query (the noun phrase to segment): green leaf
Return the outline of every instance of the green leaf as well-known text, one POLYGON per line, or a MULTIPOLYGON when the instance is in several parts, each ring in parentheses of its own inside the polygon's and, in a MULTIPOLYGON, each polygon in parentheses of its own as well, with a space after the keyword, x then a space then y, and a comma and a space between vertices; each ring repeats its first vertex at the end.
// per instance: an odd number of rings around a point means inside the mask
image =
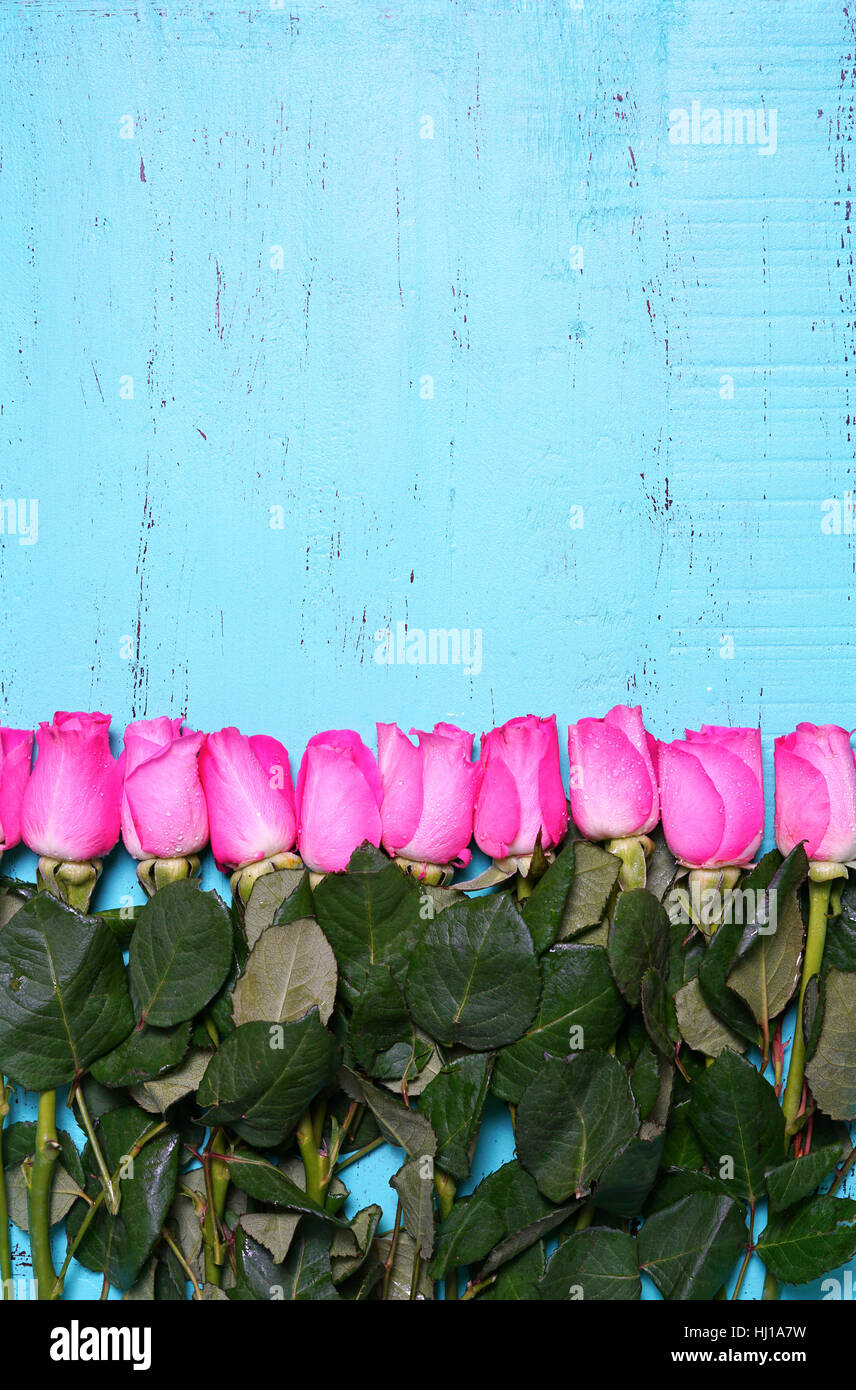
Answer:
POLYGON ((640 1116, 644 1119, 650 1112, 657 1100, 660 1088, 660 1063, 657 1052, 647 1043, 640 1051, 632 1067, 630 1074, 631 1087, 640 1116))
POLYGON ((600 923, 617 880, 621 865, 620 860, 603 849, 584 840, 574 841, 575 870, 563 913, 558 940, 567 940, 600 923))
MULTIPOLYGON (((35 1153, 36 1125, 33 1121, 23 1122, 19 1121, 6 1126, 3 1130, 3 1166, 8 1171, 17 1168, 35 1153)), ((60 1147, 60 1158, 72 1180, 81 1188, 85 1183, 85 1175, 79 1154, 69 1133, 63 1129, 58 1129, 57 1136, 60 1147)))
POLYGON ((724 922, 717 928, 700 964, 698 978, 705 1001, 710 1009, 730 1028, 755 1045, 760 1039, 758 1027, 752 1014, 744 1000, 729 987, 727 980, 738 953, 742 931, 741 924, 724 922))
POLYGON ((666 983, 660 971, 652 967, 645 972, 641 984, 641 1004, 644 1023, 650 1039, 663 1057, 668 1058, 674 1055, 674 1046, 670 1034, 671 1015, 666 983))
POLYGON ((131 1096, 134 1101, 151 1114, 165 1114, 169 1107, 186 1096, 196 1091, 205 1073, 211 1053, 208 1049, 192 1048, 178 1067, 140 1084, 132 1089, 131 1096))
POLYGON ((334 954, 322 931, 312 918, 304 918, 287 923, 274 923, 263 932, 252 949, 232 996, 232 1012, 236 1026, 253 1021, 291 1022, 302 1017, 313 1007, 317 1007, 322 1025, 329 1019, 335 1001, 337 974, 334 954))
POLYGON ((538 1284, 544 1270, 544 1257, 543 1246, 540 1241, 530 1246, 507 1263, 498 1272, 494 1282, 477 1296, 478 1301, 537 1301, 539 1296, 538 1284))
POLYGON ((502 1049, 498 1055, 492 1083, 495 1094, 512 1103, 518 1103, 524 1090, 541 1068, 545 1056, 566 1056, 573 1050, 605 1048, 611 1043, 623 1019, 626 1009, 611 974, 606 951, 602 946, 558 945, 543 957, 540 965, 543 983, 540 1006, 532 1025, 523 1037, 502 1049))
POLYGON ((388 1080, 414 1075, 430 1056, 433 1045, 419 1042, 408 1013, 404 997, 388 966, 377 965, 370 968, 360 997, 353 1009, 348 1036, 353 1054, 358 1064, 376 1079, 388 1080))
POLYGON ((167 1244, 162 1244, 155 1267, 154 1296, 157 1301, 186 1301, 186 1275, 176 1256, 167 1244))
POLYGON ((609 960, 613 975, 620 991, 631 1005, 636 1006, 640 1004, 643 977, 651 968, 664 977, 668 972, 670 945, 670 925, 667 913, 657 898, 645 888, 620 893, 609 932, 609 960))
POLYGON ((714 1171, 725 1177, 721 1170, 723 1160, 732 1160, 733 1175, 729 1180, 736 1194, 754 1203, 760 1201, 766 1193, 765 1172, 779 1162, 784 1151, 784 1118, 773 1087, 748 1061, 726 1049, 706 1070, 696 1083, 690 1106, 690 1119, 714 1171))
POLYGON ((441 1168, 459 1182, 468 1178, 489 1086, 493 1059, 490 1054, 468 1054, 449 1063, 427 1086, 420 1099, 420 1112, 426 1116, 437 1138, 436 1162, 441 1168))
POLYGON ((641 1283, 636 1256, 636 1242, 624 1231, 592 1226, 571 1235, 562 1243, 549 1261, 539 1287, 541 1299, 556 1301, 628 1301, 641 1299, 641 1283))
POLYGON ((129 951, 129 973, 132 992, 138 1005, 138 1017, 153 1026, 166 1027, 190 1018, 202 1009, 219 989, 227 974, 232 960, 232 928, 228 913, 215 893, 202 892, 186 880, 166 885, 144 906, 136 926, 129 951))
POLYGON ((844 885, 842 890, 840 911, 837 916, 829 921, 824 954, 824 965, 846 972, 856 972, 856 878, 850 876, 844 885))
POLYGON ((806 1077, 818 1106, 833 1119, 848 1120, 856 1117, 856 973, 845 972, 832 968, 825 976, 822 1024, 814 1053, 806 1067, 806 1077))
POLYGON ((611 1055, 585 1051, 566 1061, 551 1058, 528 1086, 521 1099, 517 1114, 517 1148, 521 1163, 531 1173, 542 1192, 557 1204, 573 1195, 583 1196, 638 1130, 638 1116, 625 1068, 611 1055))
POLYGON ((396 1191, 402 1208, 402 1217, 405 1227, 423 1258, 430 1259, 434 1245, 433 1163, 428 1156, 407 1161, 388 1181, 396 1191))
MULTIPOLYGON (((470 1196, 459 1198, 437 1232, 435 1254, 431 1266, 431 1277, 440 1279, 457 1266, 472 1264, 486 1256, 507 1237, 542 1220, 555 1211, 538 1190, 533 1180, 514 1159, 488 1175, 470 1196)), ((529 1244, 540 1238, 544 1231, 532 1234, 529 1244)), ((509 1259, 521 1251, 517 1247, 507 1255, 509 1259)), ((564 1220, 568 1212, 562 1211, 558 1219, 564 1220)))
MULTIPOLYGON (((641 1124, 639 1132, 605 1169, 597 1184, 595 1199, 600 1210, 627 1220, 638 1215, 657 1178, 665 1146, 666 1132, 673 1090, 674 1069, 672 1065, 660 1062, 658 1068, 656 1097, 648 1109, 649 1117, 641 1124)), ((646 1047, 639 1056, 643 1057, 650 1050, 646 1047)))
POLYGON ((252 949, 263 932, 276 920, 287 920, 289 909, 298 908, 297 915, 303 917, 314 915, 312 897, 307 871, 299 869, 284 869, 261 875, 254 883, 244 913, 244 930, 248 946, 252 949))
MULTIPOLYGON (((732 968, 727 978, 728 987, 744 999, 757 1023, 763 1025, 767 1019, 775 1018, 784 1010, 792 997, 799 981, 805 930, 795 890, 777 891, 776 875, 769 889, 776 893, 776 930, 770 934, 763 934, 753 929, 751 945, 732 968)), ((741 889, 745 892, 749 883, 747 879, 741 889)))
POLYGON ((575 871, 575 844, 570 840, 559 853, 523 904, 523 915, 529 929, 536 951, 541 954, 555 943, 560 930, 575 871))
POLYGON ((801 1204, 771 1217, 757 1245, 757 1251, 767 1268, 779 1280, 790 1285, 807 1283, 850 1260, 856 1253, 856 1200, 823 1195, 810 1198, 801 1204))
POLYGON ((342 1067, 339 1074, 339 1084, 350 1098, 369 1107, 386 1142, 402 1149, 412 1158, 435 1154, 437 1141, 430 1123, 425 1115, 414 1109, 409 1108, 384 1090, 380 1090, 358 1074, 342 1067))
POLYGON ((340 1233, 335 1232, 331 1246, 331 1261, 334 1283, 339 1284, 357 1273, 368 1257, 383 1214, 382 1207, 376 1204, 372 1204, 357 1212, 349 1222, 348 1231, 351 1238, 347 1249, 340 1251, 339 1243, 340 1233))
MULTIPOLYGON (((106 1112, 97 1123, 96 1133, 109 1172, 120 1173, 120 1208, 115 1216, 102 1204, 77 1249, 76 1258, 89 1269, 104 1273, 110 1284, 123 1291, 131 1288, 158 1239, 175 1193, 179 1162, 180 1137, 177 1131, 168 1129, 150 1140, 129 1164, 128 1157, 136 1144, 152 1124, 150 1117, 135 1107, 124 1107, 106 1112)), ((88 1143, 82 1155, 87 1177, 86 1191, 92 1199, 100 1189, 100 1179, 91 1147, 88 1143)), ((67 1219, 68 1236, 73 1240, 79 1231, 86 1211, 83 1201, 75 1205, 67 1219)))
POLYGON ((520 1254, 549 1236, 553 1231, 564 1226, 571 1215, 579 1209, 581 1202, 575 1200, 560 1207, 545 1204, 543 1212, 514 1229, 494 1246, 478 1273, 478 1282, 509 1262, 517 1260, 520 1254))
POLYGON ((415 879, 405 874, 383 854, 369 847, 356 850, 345 874, 328 874, 314 891, 317 920, 333 950, 339 967, 341 993, 346 1002, 353 1007, 361 993, 371 966, 378 964, 389 965, 395 978, 401 983, 418 939, 426 923, 420 918, 420 893, 415 879))
POLYGON ((6 926, 13 916, 18 912, 25 902, 35 897, 38 891, 35 885, 0 875, 0 929, 6 926))
POLYGON ((670 923, 670 947, 669 988, 673 996, 683 986, 697 979, 700 966, 705 956, 706 948, 705 938, 701 932, 694 928, 689 929, 683 919, 670 923))
POLYGON ((487 1051, 518 1039, 532 1020, 540 993, 540 974, 528 927, 505 893, 459 902, 439 914, 427 927, 412 956, 405 987, 406 999, 415 1022, 442 1044, 460 1044, 472 1050, 487 1051))
POLYGON ((204 1016, 197 1016, 191 1040, 194 1045, 207 1046, 210 1038, 208 1024, 213 1024, 221 1042, 233 1032, 235 1027, 232 1015, 232 993, 249 955, 249 950, 243 929, 238 920, 238 910, 234 905, 230 916, 232 928, 232 959, 224 982, 206 1007, 204 1016))
POLYGON ((155 1280, 157 1265, 157 1256, 152 1256, 147 1262, 137 1279, 130 1289, 123 1294, 122 1301, 155 1301, 155 1280))
POLYGON ((381 1057, 378 1064, 378 1078, 386 1089, 397 1095, 402 1095, 402 1080, 406 1081, 406 1093, 409 1100, 420 1095, 441 1070, 445 1062, 444 1054, 431 1039, 416 1029, 414 1036, 414 1051, 406 1067, 401 1066, 402 1054, 398 1050, 402 1045, 395 1047, 381 1057), (380 1073, 387 1070, 400 1072, 398 1077, 384 1078, 380 1073))
POLYGON ((333 1078, 336 1049, 335 1041, 321 1023, 314 1009, 301 1020, 281 1025, 256 1022, 240 1025, 212 1057, 196 1094, 199 1106, 207 1109, 205 1123, 230 1125, 244 1141, 266 1148, 277 1144, 293 1131, 300 1117, 313 1098, 333 1078))
POLYGON ((278 1212, 243 1213, 239 1223, 248 1236, 267 1250, 276 1264, 281 1263, 285 1259, 300 1221, 300 1215, 278 1212))
POLYGON ((121 952, 112 932, 98 918, 82 916, 44 892, 24 902, 0 933, 0 1051, 3 1072, 18 1086, 37 1091, 50 1090, 74 1079, 97 1057, 113 1048, 127 1036, 134 1023, 121 952))
POLYGON ((678 1025, 682 1037, 688 1046, 711 1057, 717 1057, 725 1048, 742 1054, 748 1045, 745 1039, 731 1029, 717 1017, 707 1005, 698 979, 692 979, 678 990, 674 997, 674 1001, 678 1025))
POLYGON ((721 1195, 732 1198, 728 1183, 717 1177, 696 1170, 668 1168, 645 1204, 645 1218, 655 1213, 671 1207, 686 1197, 698 1194, 721 1195))
POLYGON ((679 1301, 702 1301, 712 1299, 726 1281, 747 1241, 747 1230, 740 1205, 727 1196, 710 1193, 695 1193, 648 1217, 641 1228, 638 1239, 639 1267, 649 1274, 665 1299, 679 1301))
POLYGON ((626 1147, 605 1169, 597 1185, 595 1198, 598 1209, 628 1220, 638 1215, 657 1178, 665 1143, 665 1134, 661 1133, 647 1139, 635 1135, 626 1147))
POLYGON ((814 1150, 809 1154, 779 1165, 767 1173, 767 1186, 769 1197, 769 1211, 774 1214, 787 1208, 813 1193, 819 1184, 836 1166, 841 1156, 840 1145, 832 1144, 814 1150))
MULTIPOLYGON (((21 1156, 14 1164, 9 1162, 7 1155, 9 1147, 8 1138, 13 1128, 33 1131, 28 1153, 33 1154, 35 1145, 35 1125, 19 1125, 4 1131, 4 1155, 5 1177, 9 1220, 20 1230, 27 1232, 29 1228, 28 1195, 27 1179, 21 1156)), ((83 1176, 72 1177, 62 1161, 55 1164, 50 1197, 50 1224, 55 1225, 64 1219, 77 1199, 82 1195, 83 1176)))
POLYGON ((241 1301, 336 1301, 339 1297, 333 1285, 329 1251, 329 1239, 320 1223, 303 1221, 292 1241, 285 1261, 277 1265, 268 1250, 239 1226, 235 1233, 236 1285, 228 1293, 229 1299, 241 1301))
MULTIPOLYGON (((388 1301, 410 1301, 413 1287, 418 1301, 429 1301, 434 1299, 433 1285, 426 1265, 422 1261, 415 1279, 416 1249, 414 1242, 406 1231, 401 1231, 393 1257, 386 1297, 388 1301)), ((380 1261, 386 1261, 390 1255, 391 1235, 378 1238, 376 1244, 380 1261)), ((365 1276, 366 1282, 379 1283, 383 1272, 381 1267, 372 1281, 370 1272, 365 1276)), ((375 1288, 375 1297, 380 1290, 375 1288)))
POLYGON ((397 1094, 403 1094, 405 1089, 408 1099, 418 1096, 442 1068, 443 1060, 432 1041, 414 1029, 412 1035, 395 1044, 386 1052, 378 1056, 373 1069, 375 1078, 387 1088, 397 1094))
POLYGON ((238 1148, 229 1160, 229 1173, 231 1181, 236 1187, 258 1201, 304 1214, 313 1215, 333 1224, 342 1225, 340 1219, 330 1214, 304 1191, 301 1187, 280 1168, 248 1150, 238 1148))
POLYGON ((704 1166, 705 1158, 694 1129, 689 1121, 690 1105, 689 1099, 675 1104, 670 1115, 661 1165, 662 1168, 682 1168, 699 1169, 704 1166))
POLYGON ((91 1075, 102 1084, 113 1087, 130 1087, 155 1078, 179 1065, 189 1046, 191 1025, 189 1020, 167 1029, 161 1029, 139 1024, 120 1045, 92 1064, 91 1075))
POLYGON ((653 842, 653 849, 647 860, 646 873, 646 888, 662 902, 675 880, 678 868, 677 862, 668 847, 661 825, 658 825, 649 837, 653 842))
POLYGON ((822 974, 815 974, 809 978, 803 991, 802 1010, 802 1019, 806 1065, 811 1062, 815 1054, 824 1022, 826 998, 826 977, 822 974))

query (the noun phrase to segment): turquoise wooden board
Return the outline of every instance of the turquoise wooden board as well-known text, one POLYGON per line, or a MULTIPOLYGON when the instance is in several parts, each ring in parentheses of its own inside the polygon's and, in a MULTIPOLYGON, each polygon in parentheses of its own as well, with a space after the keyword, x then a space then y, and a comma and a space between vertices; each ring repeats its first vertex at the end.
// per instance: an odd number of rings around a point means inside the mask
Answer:
MULTIPOLYGON (((423 727, 445 718, 479 731, 524 711, 558 712, 560 726, 622 700, 639 701, 660 737, 703 722, 763 723, 768 772, 773 738, 803 719, 855 725, 853 449, 853 21, 841 5, 692 0, 449 0, 249 2, 47 0, 4 6, 0 257, 3 267, 0 716, 9 724, 32 723, 59 708, 104 708, 116 720, 186 710, 191 726, 275 733, 297 758, 318 728, 352 726, 372 740, 376 719, 423 727), (383 632, 457 632, 461 660, 381 663, 383 632)), ((388 1162, 373 1156, 350 1173, 356 1199, 387 1198, 388 1162)), ((130 860, 118 853, 104 878, 101 902, 139 897, 130 860)), ((486 1125, 477 1160, 482 1172, 511 1152, 499 1121, 486 1125)), ((97 1297, 96 1280, 77 1271, 69 1291, 97 1297)), ((5 867, 31 871, 24 851, 5 867)))

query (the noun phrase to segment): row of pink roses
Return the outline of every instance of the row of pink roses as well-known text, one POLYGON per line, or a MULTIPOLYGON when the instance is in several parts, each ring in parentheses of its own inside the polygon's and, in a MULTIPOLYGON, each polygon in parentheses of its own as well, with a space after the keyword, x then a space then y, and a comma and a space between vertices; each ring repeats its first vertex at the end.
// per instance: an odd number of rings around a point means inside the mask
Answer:
MULTIPOLYGON (((556 717, 520 716, 482 736, 479 761, 472 762, 473 735, 447 723, 417 734, 417 746, 394 724, 378 724, 378 759, 353 730, 323 732, 309 740, 294 787, 286 747, 269 735, 244 736, 234 726, 207 735, 182 728, 182 719, 163 717, 128 724, 120 758, 112 757, 108 714, 61 712, 37 730, 38 757, 31 771, 32 731, 0 728, 0 850, 21 841, 42 856, 75 861, 104 857, 121 835, 127 849, 135 858, 176 858, 199 852, 210 839, 217 865, 228 870, 297 848, 305 864, 317 873, 343 870, 355 848, 365 840, 409 861, 466 865, 472 839, 490 857, 502 860, 531 855, 540 836, 544 851, 558 845, 567 829, 567 802, 561 775, 556 717)), ((749 863, 762 843, 764 816, 760 730, 706 726, 678 741, 660 742, 645 730, 640 707, 616 706, 602 719, 584 718, 569 728, 571 814, 580 832, 594 841, 648 835, 661 820, 669 848, 682 863, 695 867, 749 863)), ((809 858, 845 862, 856 857, 856 764, 846 729, 800 723, 796 731, 775 741, 775 836, 783 854, 804 841, 809 858)))

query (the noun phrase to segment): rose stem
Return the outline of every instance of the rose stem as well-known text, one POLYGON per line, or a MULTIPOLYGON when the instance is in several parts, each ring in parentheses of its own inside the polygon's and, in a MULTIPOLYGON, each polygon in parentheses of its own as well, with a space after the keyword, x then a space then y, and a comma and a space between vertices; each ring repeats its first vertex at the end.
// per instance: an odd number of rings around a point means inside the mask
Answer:
POLYGON ((325 1185, 322 1169, 323 1160, 317 1146, 315 1125, 311 1109, 308 1108, 301 1117, 298 1125, 296 1137, 304 1168, 306 1179, 306 1195, 321 1205, 325 1204, 325 1185))
POLYGON ((396 1208, 395 1220, 390 1242, 390 1247, 384 1266, 384 1273, 381 1294, 381 1301, 387 1300, 389 1287, 396 1254, 401 1226, 402 1211, 400 1199, 396 1208))
POLYGON ((211 1133, 203 1159, 203 1165, 206 1187, 206 1207, 204 1221, 204 1260, 205 1282, 219 1287, 224 1249, 220 1233, 220 1223, 224 1215, 227 1192, 230 1180, 228 1163, 219 1156, 225 1154, 223 1129, 216 1129, 211 1133))
POLYGON ((106 1195, 109 1209, 114 1216, 118 1213, 120 1200, 117 1187, 108 1170, 104 1156, 96 1137, 90 1114, 78 1080, 73 1088, 72 1099, 78 1110, 81 1123, 89 1141, 106 1195))
POLYGON ((50 1233, 51 1192, 59 1149, 56 1127, 56 1091, 46 1091, 39 1095, 35 1151, 31 1161, 28 1200, 28 1222, 37 1299, 49 1301, 56 1278, 51 1256, 50 1233))
MULTIPOLYGON (((437 1194, 440 1219, 444 1220, 450 1215, 453 1208, 455 1193, 455 1184, 452 1178, 440 1169, 435 1169, 435 1187, 437 1194)), ((453 1269, 446 1277, 444 1283, 446 1301, 458 1300, 458 1281, 457 1270, 453 1269)))
MULTIPOLYGON (((53 1300, 61 1299, 66 1274, 71 1261, 106 1195, 105 1187, 102 1187, 90 1205, 73 1241, 69 1243, 63 1264, 56 1279, 51 1296, 53 1300)), ((147 1143, 167 1128, 166 1121, 159 1121, 146 1131, 132 1147, 126 1158, 136 1158, 147 1143)), ((120 1181, 117 1172, 116 1181, 120 1181)))
POLYGON ((747 1245, 745 1254, 731 1298, 732 1302, 738 1300, 740 1292, 749 1262, 754 1249, 754 1235, 755 1205, 753 1201, 749 1205, 749 1228, 747 1245))
POLYGON ((828 908, 831 884, 830 880, 818 881, 809 880, 809 919, 794 1035, 782 1107, 786 1122, 786 1140, 797 1132, 801 1124, 799 1114, 806 1060, 806 1049, 802 1018, 804 997, 808 983, 820 971, 826 938, 828 908))

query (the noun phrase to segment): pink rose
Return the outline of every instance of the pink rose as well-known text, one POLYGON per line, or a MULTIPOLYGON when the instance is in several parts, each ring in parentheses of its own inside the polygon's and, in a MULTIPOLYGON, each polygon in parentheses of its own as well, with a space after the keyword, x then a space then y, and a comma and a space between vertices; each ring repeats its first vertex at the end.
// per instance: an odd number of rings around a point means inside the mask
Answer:
POLYGON ((702 726, 700 733, 686 730, 686 739, 659 744, 659 777, 663 828, 669 848, 678 860, 692 867, 717 867, 749 863, 761 844, 764 826, 764 808, 760 729, 702 726))
POLYGON ((22 798, 29 778, 33 739, 33 731, 0 727, 0 853, 13 848, 21 839, 20 818, 22 798))
POLYGON ((38 756, 23 796, 21 808, 21 836, 28 847, 40 855, 61 860, 81 861, 104 856, 115 844, 119 836, 122 771, 120 763, 111 754, 109 744, 110 716, 101 713, 57 712, 52 723, 41 723, 36 734, 38 756))
POLYGON ((603 719, 585 718, 570 726, 568 735, 571 770, 570 789, 571 811, 574 822, 582 834, 593 841, 649 834, 659 821, 659 798, 656 773, 650 745, 653 741, 643 726, 641 707, 617 705, 603 719))
POLYGON ((383 791, 382 812, 382 843, 390 854, 418 862, 466 865, 470 859, 469 843, 472 837, 474 803, 479 767, 471 761, 473 735, 447 723, 436 724, 432 733, 410 729, 420 741, 417 748, 395 724, 378 724, 378 760, 383 791))
POLYGON ((775 838, 779 850, 786 855, 803 840, 807 856, 812 860, 846 862, 856 858, 856 765, 848 731, 835 725, 817 726, 802 722, 794 732, 774 740, 775 783, 775 838))
POLYGON ((212 849, 219 868, 224 872, 290 850, 296 839, 296 808, 288 751, 275 739, 266 735, 246 736, 233 726, 208 735, 198 760, 208 809, 212 849))
POLYGON ((475 839, 482 851, 495 859, 531 855, 540 831, 542 850, 558 845, 567 827, 567 806, 561 775, 555 714, 545 719, 528 715, 512 719, 482 736, 474 826, 475 839))
POLYGON ((306 865, 315 872, 336 872, 346 869, 353 851, 366 840, 379 847, 381 840, 381 778, 374 757, 356 732, 349 730, 319 733, 309 741, 300 766, 296 788, 298 819, 298 849, 306 865))
POLYGON ((181 729, 182 719, 162 716, 154 719, 134 721, 127 726, 124 737, 124 780, 121 811, 122 838, 127 851, 138 860, 148 857, 173 858, 196 853, 207 843, 208 821, 205 799, 199 775, 198 758, 205 734, 181 729))

